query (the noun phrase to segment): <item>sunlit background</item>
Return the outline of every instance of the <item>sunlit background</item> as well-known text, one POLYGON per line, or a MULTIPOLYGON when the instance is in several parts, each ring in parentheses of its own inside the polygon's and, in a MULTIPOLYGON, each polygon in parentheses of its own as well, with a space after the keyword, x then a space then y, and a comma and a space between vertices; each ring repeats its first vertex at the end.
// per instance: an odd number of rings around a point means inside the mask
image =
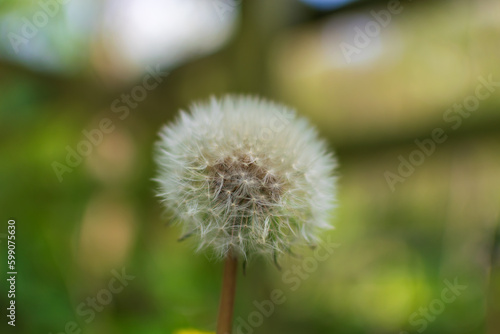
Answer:
POLYGON ((182 329, 214 330, 223 267, 204 254, 194 254, 192 242, 177 243, 180 229, 168 226, 168 219, 154 195, 152 149, 159 128, 192 102, 227 93, 249 93, 284 102, 312 121, 336 152, 340 162, 338 208, 331 220, 337 228, 324 236, 340 246, 301 280, 298 289, 283 276, 304 263, 304 258, 282 258, 281 269, 257 259, 248 265, 246 276, 239 272, 234 326, 242 333, 435 333, 500 334, 500 1, 494 0, 386 1, 306 0, 3 0, 0 4, 0 206, 2 215, 0 225, 1 333, 173 333, 182 329), (17 327, 7 326, 6 241, 7 219, 17 221, 17 327), (261 321, 254 315, 260 302, 269 299, 274 288, 282 290, 287 300, 261 321), (131 279, 107 300, 110 281, 124 270, 131 279), (462 286, 452 302, 443 301, 443 291, 454 282, 462 286), (90 317, 89 297, 99 303, 90 317), (260 322, 248 330, 242 322, 260 322))

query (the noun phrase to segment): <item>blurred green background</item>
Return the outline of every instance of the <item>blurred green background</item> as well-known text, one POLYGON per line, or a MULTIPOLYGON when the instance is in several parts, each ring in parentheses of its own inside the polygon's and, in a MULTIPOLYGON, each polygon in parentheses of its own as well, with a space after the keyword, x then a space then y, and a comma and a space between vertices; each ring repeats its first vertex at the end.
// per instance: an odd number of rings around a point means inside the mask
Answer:
POLYGON ((500 2, 495 0, 388 1, 208 0, 106 0, 38 1, 4 0, 0 3, 0 211, 0 295, 1 333, 171 333, 184 328, 214 331, 223 264, 212 262, 207 254, 194 254, 192 242, 176 243, 181 230, 170 226, 154 192, 152 150, 159 128, 192 102, 227 93, 252 93, 293 106, 319 128, 320 135, 328 139, 340 162, 338 208, 332 219, 336 229, 324 235, 340 246, 296 285, 283 278, 296 266, 302 266, 312 254, 281 260, 282 271, 259 259, 249 264, 245 277, 239 272, 235 313, 235 333, 500 333, 500 34, 500 2), (7 326, 7 219, 16 219, 17 247, 16 327, 7 326), (286 300, 260 322, 255 304, 269 299, 274 288, 283 291, 286 300), (434 130, 443 129, 447 140, 435 144, 434 153, 424 156, 415 139, 428 143, 434 130), (108 294, 110 284, 121 271, 132 277, 119 292, 108 294), (443 302, 443 292, 454 280, 464 287, 452 302, 443 302), (81 144, 107 119, 111 130, 94 136, 95 145, 81 144), (85 151, 79 162, 74 156, 68 165, 68 151, 85 151), (148 73, 157 69, 166 73, 155 82, 148 73), (472 112, 449 109, 466 102, 472 112), (412 159, 418 162, 407 171, 401 164, 412 159), (240 321, 260 323, 249 330, 240 321), (98 303, 92 314, 90 304, 94 297, 98 303), (474 100, 478 90, 488 97, 474 100), (482 79, 498 83, 485 87, 482 79))

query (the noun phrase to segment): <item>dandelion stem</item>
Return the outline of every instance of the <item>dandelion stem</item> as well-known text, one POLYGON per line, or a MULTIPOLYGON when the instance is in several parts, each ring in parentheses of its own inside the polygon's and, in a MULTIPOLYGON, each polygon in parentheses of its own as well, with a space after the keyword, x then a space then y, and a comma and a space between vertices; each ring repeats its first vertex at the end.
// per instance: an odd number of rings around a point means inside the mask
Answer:
POLYGON ((230 251, 226 258, 225 262, 220 302, 216 334, 231 334, 232 330, 232 323, 234 303, 236 282, 237 266, 237 259, 230 251))

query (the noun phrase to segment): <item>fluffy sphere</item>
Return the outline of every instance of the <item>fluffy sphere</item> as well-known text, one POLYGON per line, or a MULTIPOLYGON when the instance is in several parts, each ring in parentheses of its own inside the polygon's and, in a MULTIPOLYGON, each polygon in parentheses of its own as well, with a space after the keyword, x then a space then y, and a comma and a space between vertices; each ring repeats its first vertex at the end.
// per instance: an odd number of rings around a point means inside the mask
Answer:
POLYGON ((218 100, 212 97, 211 102, 193 105, 188 113, 183 111, 174 123, 166 126, 161 130, 155 158, 159 168, 157 180, 159 187, 159 195, 165 205, 175 216, 177 222, 183 226, 185 237, 196 236, 199 243, 198 249, 213 249, 217 257, 224 257, 229 251, 245 258, 252 254, 257 253, 275 257, 281 253, 286 252, 295 244, 315 244, 320 231, 329 227, 329 212, 334 207, 335 191, 335 172, 336 162, 332 154, 327 153, 326 143, 318 138, 317 133, 306 120, 297 117, 294 111, 282 105, 256 98, 241 96, 228 96, 218 100))

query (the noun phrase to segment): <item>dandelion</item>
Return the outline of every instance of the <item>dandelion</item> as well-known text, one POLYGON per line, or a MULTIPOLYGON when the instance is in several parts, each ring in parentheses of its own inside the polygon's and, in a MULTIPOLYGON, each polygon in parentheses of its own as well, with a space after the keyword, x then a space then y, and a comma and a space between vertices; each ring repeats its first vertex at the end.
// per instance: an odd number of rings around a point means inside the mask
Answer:
MULTIPOLYGON (((157 145, 156 160, 159 167, 159 174, 156 180, 159 185, 159 195, 167 209, 174 214, 176 222, 183 227, 184 233, 181 240, 191 237, 197 238, 198 250, 210 250, 218 259, 226 258, 223 292, 220 312, 223 312, 224 297, 228 297, 226 308, 232 309, 232 295, 224 296, 224 290, 234 289, 234 278, 236 270, 236 259, 240 258, 245 261, 254 255, 260 255, 275 260, 281 254, 289 252, 295 246, 316 244, 322 230, 330 228, 329 213, 334 205, 336 159, 328 153, 325 141, 319 140, 316 132, 305 119, 297 117, 294 111, 282 105, 256 98, 241 96, 227 96, 219 100, 212 98, 210 102, 192 105, 190 113, 182 112, 176 122, 163 128, 160 133, 161 138, 157 145)), ((230 333, 230 310, 228 324, 225 329, 218 328, 218 333, 230 333)), ((223 320, 219 312, 219 323, 223 320)))

